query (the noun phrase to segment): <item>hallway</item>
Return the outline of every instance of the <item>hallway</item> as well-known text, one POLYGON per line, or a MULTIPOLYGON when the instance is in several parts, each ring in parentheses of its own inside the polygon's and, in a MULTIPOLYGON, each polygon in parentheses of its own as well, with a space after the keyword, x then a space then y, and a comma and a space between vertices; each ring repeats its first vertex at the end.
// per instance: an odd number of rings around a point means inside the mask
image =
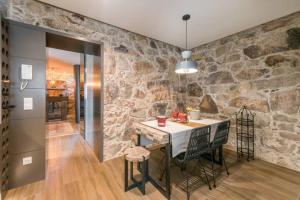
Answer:
MULTIPOLYGON (((81 127, 80 125, 70 121, 56 121, 54 122, 47 122, 46 125, 46 138, 53 137, 68 136, 66 135, 80 134, 80 128, 82 127, 83 130, 83 124, 81 127)), ((81 123, 83 123, 82 121, 81 123)))

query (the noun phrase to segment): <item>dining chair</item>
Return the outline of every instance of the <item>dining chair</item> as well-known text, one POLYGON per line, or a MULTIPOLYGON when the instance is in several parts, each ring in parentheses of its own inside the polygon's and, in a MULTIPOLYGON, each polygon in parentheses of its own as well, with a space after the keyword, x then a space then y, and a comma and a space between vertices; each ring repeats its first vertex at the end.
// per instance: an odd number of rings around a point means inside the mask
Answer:
MULTIPOLYGON (((185 174, 187 199, 191 198, 190 197, 189 184, 189 175, 187 171, 187 166, 188 162, 194 160, 198 162, 201 158, 202 155, 206 153, 210 150, 210 132, 211 128, 210 126, 206 126, 204 127, 196 128, 191 131, 191 135, 189 141, 186 152, 182 153, 175 157, 175 160, 183 173, 185 174)), ((207 175, 205 168, 201 165, 200 166, 201 170, 203 171, 206 179, 206 181, 209 187, 210 190, 211 188, 207 175)))
POLYGON ((213 140, 210 146, 210 150, 209 151, 211 158, 211 166, 212 174, 214 185, 214 187, 216 187, 215 180, 215 174, 216 168, 214 167, 215 161, 215 153, 218 148, 220 152, 222 156, 221 158, 222 160, 220 161, 224 164, 226 171, 227 175, 229 175, 229 172, 226 164, 224 155, 223 148, 222 146, 228 142, 228 138, 230 126, 230 120, 226 120, 226 121, 221 122, 218 126, 213 140))

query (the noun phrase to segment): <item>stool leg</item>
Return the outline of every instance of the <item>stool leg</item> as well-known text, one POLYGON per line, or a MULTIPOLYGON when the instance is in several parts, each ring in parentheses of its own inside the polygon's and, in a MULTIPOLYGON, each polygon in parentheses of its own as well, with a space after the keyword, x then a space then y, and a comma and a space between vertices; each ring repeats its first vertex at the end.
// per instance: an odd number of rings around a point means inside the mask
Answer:
POLYGON ((128 190, 128 162, 125 158, 124 160, 125 160, 124 166, 125 164, 125 169, 124 173, 125 179, 125 192, 129 191, 128 190))
POLYGON ((145 187, 147 168, 146 164, 145 157, 143 157, 143 163, 142 176, 141 191, 144 196, 145 194, 145 187))

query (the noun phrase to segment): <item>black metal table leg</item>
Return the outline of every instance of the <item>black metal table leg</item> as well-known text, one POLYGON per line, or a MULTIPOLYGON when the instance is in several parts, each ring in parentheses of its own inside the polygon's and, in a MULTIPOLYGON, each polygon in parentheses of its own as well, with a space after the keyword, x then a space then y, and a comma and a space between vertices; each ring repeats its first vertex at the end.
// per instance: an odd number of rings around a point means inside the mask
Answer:
POLYGON ((140 146, 141 144, 141 140, 140 142, 141 138, 141 135, 140 134, 136 135, 138 136, 137 141, 137 146, 140 146))
POLYGON ((130 179, 133 180, 133 162, 130 162, 130 179))
POLYGON ((140 189, 143 195, 145 195, 145 185, 147 177, 146 172, 147 174, 147 165, 146 167, 147 163, 145 160, 145 158, 143 158, 143 164, 142 162, 143 167, 142 174, 142 182, 141 187, 140 189))
POLYGON ((124 169, 124 173, 125 179, 124 177, 125 183, 125 192, 127 192, 128 188, 128 162, 125 158, 124 161, 124 166, 125 164, 124 169))
MULTIPOLYGON (((149 174, 149 170, 147 167, 146 173, 147 180, 151 182, 153 186, 157 189, 169 200, 170 200, 171 196, 171 188, 170 171, 171 151, 171 143, 167 143, 166 146, 165 157, 166 155, 166 189, 163 188, 158 181, 151 177, 151 175, 149 174)), ((141 144, 141 137, 142 136, 138 135, 138 140, 137 145, 140 146, 141 144)), ((138 163, 138 169, 140 172, 142 168, 141 163, 138 163)))
MULTIPOLYGON (((141 146, 141 140, 140 142, 141 138, 141 135, 139 134, 136 136, 138 137, 137 140, 137 144, 135 145, 140 146, 141 146)), ((140 163, 137 163, 137 168, 140 173, 141 171, 141 167, 140 163)))
POLYGON ((149 162, 150 161, 146 160, 146 179, 148 182, 149 178, 149 162))

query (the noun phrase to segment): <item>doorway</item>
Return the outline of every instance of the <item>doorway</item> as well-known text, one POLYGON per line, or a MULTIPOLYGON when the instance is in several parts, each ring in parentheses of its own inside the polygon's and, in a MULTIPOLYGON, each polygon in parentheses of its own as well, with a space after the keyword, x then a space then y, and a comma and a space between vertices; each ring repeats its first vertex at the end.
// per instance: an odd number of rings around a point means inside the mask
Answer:
MULTIPOLYGON (((75 99, 77 90, 76 89, 76 69, 79 64, 80 68, 80 53, 68 51, 52 48, 47 48, 46 53, 47 58, 46 67, 46 123, 46 138, 55 137, 68 135, 73 134, 78 134, 84 131, 84 128, 80 129, 80 122, 76 121, 76 115, 75 111, 76 105, 75 99)), ((83 115, 81 120, 83 122, 83 115)))
POLYGON ((102 76, 101 63, 102 61, 100 44, 95 44, 67 37, 50 33, 46 33, 47 60, 46 75, 46 130, 47 137, 56 137, 74 134, 80 134, 92 149, 100 161, 103 159, 101 148, 103 147, 102 130, 102 110, 103 101, 101 88, 102 76))

